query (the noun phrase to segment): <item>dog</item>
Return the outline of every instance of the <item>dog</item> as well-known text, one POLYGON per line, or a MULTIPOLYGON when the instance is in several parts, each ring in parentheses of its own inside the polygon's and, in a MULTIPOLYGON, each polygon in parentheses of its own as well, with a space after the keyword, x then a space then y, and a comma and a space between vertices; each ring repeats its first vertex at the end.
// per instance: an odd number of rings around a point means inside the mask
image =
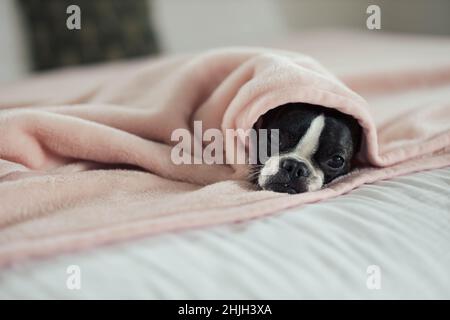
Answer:
POLYGON ((284 193, 294 194, 318 190, 338 177, 346 174, 351 170, 355 155, 359 149, 361 141, 361 128, 354 118, 339 111, 321 106, 304 103, 290 103, 271 110, 259 118, 254 127, 255 130, 266 129, 268 133, 273 132, 278 132, 278 139, 274 139, 273 135, 269 134, 266 142, 261 145, 258 137, 255 148, 266 147, 267 153, 266 161, 264 163, 258 158, 257 164, 251 165, 249 178, 251 182, 261 189, 284 193), (278 152, 271 154, 271 140, 278 141, 278 152))

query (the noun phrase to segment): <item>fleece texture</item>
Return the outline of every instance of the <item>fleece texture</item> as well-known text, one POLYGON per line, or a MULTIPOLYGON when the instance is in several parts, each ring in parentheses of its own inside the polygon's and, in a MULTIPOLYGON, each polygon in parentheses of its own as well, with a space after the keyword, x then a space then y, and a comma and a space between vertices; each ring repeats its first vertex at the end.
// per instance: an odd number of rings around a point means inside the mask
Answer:
MULTIPOLYGON (((4 87, 0 90, 0 265, 4 266, 28 258, 46 256, 158 233, 222 223, 236 222, 271 214, 286 208, 337 196, 364 184, 416 171, 450 166, 450 102, 437 100, 418 106, 413 103, 378 103, 370 104, 309 56, 294 52, 260 48, 232 48, 213 50, 199 54, 143 60, 127 63, 54 72, 4 87), (363 145, 359 156, 361 167, 318 192, 291 195, 255 190, 246 180, 246 165, 175 165, 170 158, 172 148, 177 142, 170 141, 174 129, 184 128, 192 132, 193 121, 202 120, 203 129, 248 129, 268 110, 289 102, 305 102, 333 108, 356 117, 364 131, 363 145)), ((366 91, 371 88, 380 89, 380 84, 393 76, 377 77, 360 75, 345 82, 366 91)), ((425 74, 431 83, 442 85, 450 83, 450 71, 448 67, 425 74)), ((409 78, 399 74, 396 84, 406 80, 407 84, 397 90, 410 90, 409 78)), ((225 157, 231 152, 224 147, 225 157)))

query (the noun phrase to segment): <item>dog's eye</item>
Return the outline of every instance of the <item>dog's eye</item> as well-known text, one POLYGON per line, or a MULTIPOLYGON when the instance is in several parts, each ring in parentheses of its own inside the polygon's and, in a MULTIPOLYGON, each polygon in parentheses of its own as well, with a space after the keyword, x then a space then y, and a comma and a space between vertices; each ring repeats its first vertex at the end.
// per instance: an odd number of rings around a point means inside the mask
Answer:
POLYGON ((339 169, 342 168, 345 162, 344 158, 338 155, 334 155, 331 159, 327 161, 327 165, 331 168, 335 169, 339 169))

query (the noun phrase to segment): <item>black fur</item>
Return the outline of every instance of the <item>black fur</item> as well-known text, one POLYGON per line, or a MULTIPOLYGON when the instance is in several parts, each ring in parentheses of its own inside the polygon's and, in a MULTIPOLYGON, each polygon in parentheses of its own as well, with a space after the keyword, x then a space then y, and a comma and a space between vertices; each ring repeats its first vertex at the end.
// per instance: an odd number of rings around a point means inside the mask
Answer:
MULTIPOLYGON (((312 120, 321 114, 325 115, 325 122, 324 127, 319 139, 319 145, 313 157, 314 165, 320 168, 324 174, 324 185, 330 182, 334 179, 349 172, 353 163, 353 159, 359 148, 361 141, 361 129, 357 121, 352 117, 332 109, 320 106, 303 103, 289 103, 269 111, 260 118, 255 126, 255 129, 279 129, 279 154, 281 155, 290 151, 295 147, 311 125, 312 120), (334 169, 329 166, 332 157, 341 156, 346 163, 339 169, 334 169)), ((250 179, 253 183, 257 184, 259 173, 263 165, 259 160, 258 165, 252 165, 250 179)), ((277 192, 290 192, 293 190, 285 191, 277 187, 277 192)), ((270 152, 270 137, 267 145, 270 152)), ((302 189, 294 193, 306 191, 302 189)), ((256 146, 260 145, 258 140, 256 146)))

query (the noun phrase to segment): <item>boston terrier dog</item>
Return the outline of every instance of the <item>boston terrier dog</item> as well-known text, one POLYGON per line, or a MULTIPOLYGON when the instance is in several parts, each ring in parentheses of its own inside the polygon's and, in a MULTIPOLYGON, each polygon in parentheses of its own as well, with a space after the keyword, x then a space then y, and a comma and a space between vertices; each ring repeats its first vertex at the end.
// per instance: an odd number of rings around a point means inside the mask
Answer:
MULTIPOLYGON (((354 157, 359 149, 361 138, 361 129, 357 121, 352 117, 329 108, 305 103, 290 103, 271 110, 262 116, 255 125, 254 129, 267 129, 268 135, 266 144, 268 156, 263 164, 259 158, 257 164, 251 166, 249 178, 254 184, 263 189, 278 192, 294 194, 318 190, 336 178, 348 173, 351 169, 354 157), (271 141, 278 141, 278 152, 271 154, 271 141), (278 139, 274 139, 270 129, 277 129, 278 139)), ((262 147, 257 139, 257 148, 262 147)))

